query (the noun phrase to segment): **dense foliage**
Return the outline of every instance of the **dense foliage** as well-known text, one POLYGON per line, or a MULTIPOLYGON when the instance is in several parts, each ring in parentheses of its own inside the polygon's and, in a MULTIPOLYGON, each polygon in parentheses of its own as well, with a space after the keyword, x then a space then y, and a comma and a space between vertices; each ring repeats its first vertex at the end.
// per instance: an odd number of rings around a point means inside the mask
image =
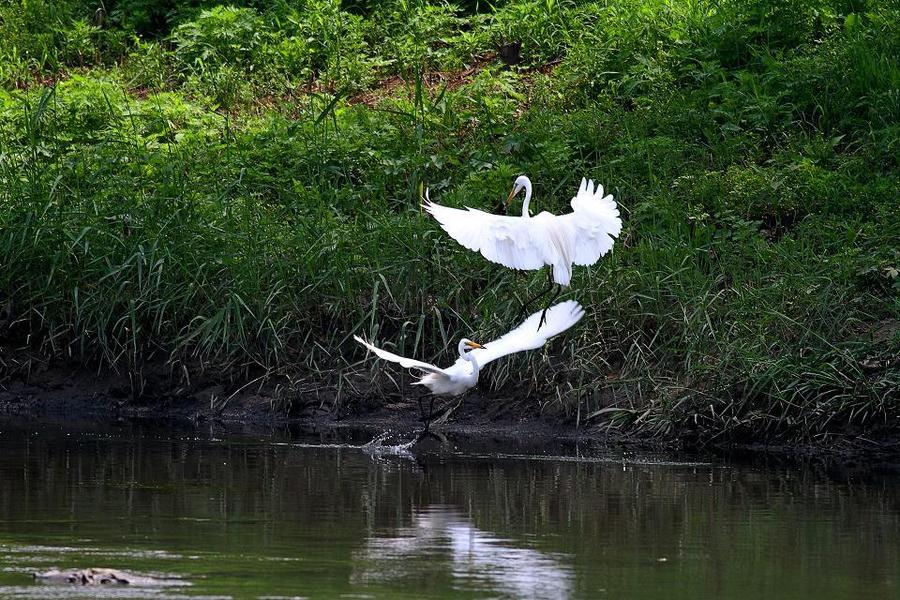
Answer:
MULTIPOLYGON (((563 212, 582 175, 601 181, 620 203, 626 228, 613 253, 592 268, 578 268, 570 293, 589 309, 583 325, 554 343, 549 352, 517 356, 484 372, 481 392, 534 397, 534 411, 553 410, 577 420, 682 437, 809 438, 898 427, 900 411, 900 9, 879 0, 511 0, 500 4, 286 0, 275 2, 16 0, 0 5, 0 320, 5 373, 32 368, 34 361, 73 357, 140 375, 147 362, 166 360, 177 379, 216 368, 238 383, 272 377, 297 384, 309 378, 332 385, 338 402, 350 402, 370 367, 349 337, 360 332, 418 357, 449 361, 459 335, 486 339, 513 326, 520 300, 544 285, 544 274, 516 274, 458 247, 418 207, 424 185, 438 202, 497 210, 515 175, 525 172, 536 182, 536 209, 563 212)), ((373 392, 389 395, 395 384, 381 375, 373 392)))

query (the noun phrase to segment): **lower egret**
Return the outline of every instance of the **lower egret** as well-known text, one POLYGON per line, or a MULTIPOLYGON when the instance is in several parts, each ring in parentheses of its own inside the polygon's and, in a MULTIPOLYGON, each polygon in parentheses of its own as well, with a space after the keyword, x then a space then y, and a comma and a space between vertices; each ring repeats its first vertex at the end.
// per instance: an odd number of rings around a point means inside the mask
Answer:
POLYGON ((355 340, 373 352, 382 359, 397 363, 406 368, 413 369, 424 375, 413 385, 424 385, 433 394, 422 437, 428 432, 435 395, 459 396, 476 385, 480 371, 487 363, 512 353, 540 348, 552 337, 570 328, 582 318, 584 312, 580 304, 573 300, 567 300, 547 309, 533 314, 513 330, 483 346, 464 337, 458 344, 459 357, 453 365, 443 368, 424 362, 398 355, 377 347, 358 336, 354 336, 355 340))

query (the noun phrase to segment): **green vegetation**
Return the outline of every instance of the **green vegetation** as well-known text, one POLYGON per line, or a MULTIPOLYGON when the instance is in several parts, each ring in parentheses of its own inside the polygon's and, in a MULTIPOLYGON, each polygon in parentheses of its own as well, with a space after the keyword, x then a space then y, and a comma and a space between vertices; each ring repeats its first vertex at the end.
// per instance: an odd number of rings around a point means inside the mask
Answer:
POLYGON ((34 368, 38 361, 72 358, 128 372, 139 382, 146 364, 167 362, 175 380, 220 372, 236 383, 270 380, 300 391, 308 380, 328 385, 343 408, 398 392, 393 380, 373 370, 349 336, 360 332, 414 356, 449 362, 459 335, 486 339, 511 327, 521 300, 544 285, 544 273, 515 274, 457 246, 418 207, 423 186, 441 203, 497 210, 515 175, 526 172, 536 183, 536 210, 565 211, 582 175, 603 183, 619 201, 626 227, 612 255, 591 269, 577 269, 570 293, 588 308, 583 325, 554 343, 549 352, 518 356, 489 368, 480 387, 486 395, 527 397, 534 412, 643 433, 704 439, 814 439, 898 429, 900 418, 900 8, 877 0, 512 0, 495 5, 311 0, 217 4, 204 1, 17 0, 0 5, 0 277, 1 368, 8 374, 34 368), (497 48, 521 41, 520 63, 504 66, 497 48))

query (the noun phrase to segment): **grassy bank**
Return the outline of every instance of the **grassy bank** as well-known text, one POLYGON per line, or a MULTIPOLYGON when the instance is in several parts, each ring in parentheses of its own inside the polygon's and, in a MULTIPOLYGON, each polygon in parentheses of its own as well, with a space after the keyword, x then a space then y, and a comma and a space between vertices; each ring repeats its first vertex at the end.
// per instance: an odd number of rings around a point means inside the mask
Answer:
POLYGON ((840 0, 628 0, 589 2, 511 0, 490 8, 474 3, 286 1, 234 3, 69 0, 11 2, 0 7, 0 183, 0 368, 8 375, 27 372, 45 361, 72 359, 141 376, 145 365, 165 361, 175 381, 216 373, 238 384, 259 380, 326 382, 345 409, 368 392, 384 398, 409 388, 370 365, 350 338, 354 332, 395 344, 396 351, 445 363, 462 334, 486 340, 512 326, 520 300, 543 286, 543 274, 518 275, 458 247, 418 207, 423 185, 438 202, 497 210, 515 175, 526 172, 536 183, 536 210, 565 211, 582 175, 600 181, 618 200, 626 227, 612 254, 593 267, 577 269, 569 294, 588 308, 583 324, 541 352, 493 364, 482 376, 483 395, 534 397, 534 413, 550 411, 567 419, 652 434, 722 439, 813 439, 897 429, 900 415, 900 9, 891 2, 840 0))

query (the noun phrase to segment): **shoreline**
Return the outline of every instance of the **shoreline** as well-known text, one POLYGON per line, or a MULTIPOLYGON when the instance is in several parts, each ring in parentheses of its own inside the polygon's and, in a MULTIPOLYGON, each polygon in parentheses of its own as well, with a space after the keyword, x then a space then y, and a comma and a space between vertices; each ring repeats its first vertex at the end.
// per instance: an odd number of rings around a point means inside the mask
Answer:
MULTIPOLYGON (((32 376, 29 381, 14 379, 0 386, 0 421, 11 423, 109 426, 132 422, 196 428, 209 426, 227 431, 270 432, 277 428, 295 428, 309 432, 365 432, 373 438, 388 431, 400 436, 414 436, 422 427, 416 401, 412 398, 375 406, 355 402, 337 413, 323 406, 324 402, 303 402, 301 407, 277 397, 272 386, 250 390, 242 387, 221 405, 209 400, 224 388, 221 384, 196 384, 188 390, 176 386, 161 391, 158 382, 153 393, 133 401, 127 394, 128 378, 122 375, 95 375, 76 370, 55 368, 32 376)), ((577 424, 558 415, 535 414, 536 404, 525 399, 488 398, 476 391, 465 396, 461 404, 445 422, 431 429, 442 437, 466 444, 493 443, 523 445, 538 453, 560 445, 584 445, 613 451, 673 453, 704 457, 770 458, 792 462, 817 462, 828 468, 857 471, 881 470, 900 471, 900 431, 874 431, 857 435, 831 436, 826 443, 794 440, 743 441, 703 439, 695 435, 652 436, 613 428, 603 423, 577 424)), ((450 405, 446 399, 435 404, 435 420, 450 405)))

